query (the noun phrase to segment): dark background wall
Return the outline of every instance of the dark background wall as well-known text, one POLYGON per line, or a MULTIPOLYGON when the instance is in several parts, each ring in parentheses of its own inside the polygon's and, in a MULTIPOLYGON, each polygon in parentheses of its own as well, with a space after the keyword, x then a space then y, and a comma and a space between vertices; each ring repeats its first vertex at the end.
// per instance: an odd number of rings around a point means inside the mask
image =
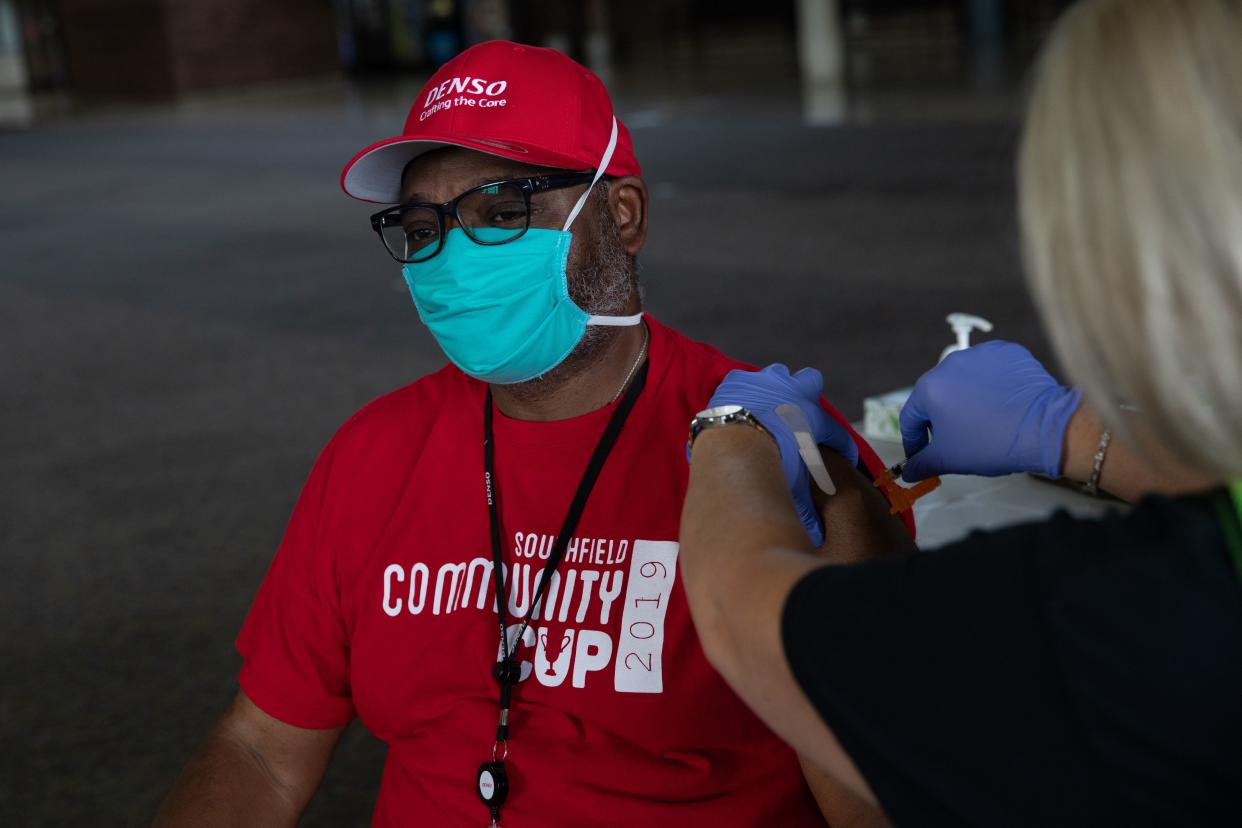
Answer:
POLYGON ((83 99, 169 97, 220 87, 309 76, 337 71, 335 19, 328 3, 303 0, 58 0, 56 8, 71 92, 83 99))
POLYGON ((177 88, 185 92, 260 81, 279 80, 329 73, 338 70, 334 18, 329 4, 310 0, 162 0, 167 42, 171 44, 172 62, 177 88))

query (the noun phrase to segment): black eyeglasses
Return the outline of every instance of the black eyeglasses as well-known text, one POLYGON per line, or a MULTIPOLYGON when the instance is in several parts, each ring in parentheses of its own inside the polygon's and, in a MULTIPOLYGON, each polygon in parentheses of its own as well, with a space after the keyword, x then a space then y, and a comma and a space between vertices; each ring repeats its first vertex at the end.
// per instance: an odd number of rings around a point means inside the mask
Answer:
POLYGON ((443 204, 421 203, 415 202, 385 209, 371 216, 371 224, 391 257, 402 264, 428 261, 439 252, 443 244, 446 216, 452 217, 472 241, 481 245, 499 245, 514 241, 531 227, 531 194, 571 187, 593 181, 594 171, 509 179, 480 185, 443 204))

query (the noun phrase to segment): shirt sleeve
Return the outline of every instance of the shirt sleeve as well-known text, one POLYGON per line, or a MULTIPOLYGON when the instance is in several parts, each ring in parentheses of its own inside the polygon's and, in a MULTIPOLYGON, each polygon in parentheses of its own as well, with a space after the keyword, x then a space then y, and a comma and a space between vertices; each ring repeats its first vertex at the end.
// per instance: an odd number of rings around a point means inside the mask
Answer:
POLYGON ((1072 724, 1075 717, 1061 687, 1055 647, 1044 627, 1039 527, 1020 527, 899 560, 815 570, 797 584, 787 600, 783 617, 783 641, 794 677, 853 759, 896 825, 1059 824, 1068 810, 1090 822, 1081 744, 1072 724), (1036 779, 1056 787, 1054 793, 1031 783, 1036 779))
POLYGON ((349 677, 349 642, 342 616, 332 544, 321 535, 320 524, 331 470, 334 449, 331 443, 316 463, 296 505, 282 541, 235 643, 244 661, 238 679, 243 691, 260 709, 285 723, 308 729, 326 729, 344 725, 355 717, 349 677))

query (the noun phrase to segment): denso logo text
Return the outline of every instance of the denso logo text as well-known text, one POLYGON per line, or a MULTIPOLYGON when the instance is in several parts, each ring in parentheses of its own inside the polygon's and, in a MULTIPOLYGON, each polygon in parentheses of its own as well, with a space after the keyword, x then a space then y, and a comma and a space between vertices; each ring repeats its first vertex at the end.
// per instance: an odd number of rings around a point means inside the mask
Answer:
POLYGON ((467 76, 448 79, 428 91, 424 106, 429 106, 446 95, 455 94, 466 94, 495 97, 504 93, 507 87, 507 81, 503 80, 491 82, 481 78, 476 78, 467 76))

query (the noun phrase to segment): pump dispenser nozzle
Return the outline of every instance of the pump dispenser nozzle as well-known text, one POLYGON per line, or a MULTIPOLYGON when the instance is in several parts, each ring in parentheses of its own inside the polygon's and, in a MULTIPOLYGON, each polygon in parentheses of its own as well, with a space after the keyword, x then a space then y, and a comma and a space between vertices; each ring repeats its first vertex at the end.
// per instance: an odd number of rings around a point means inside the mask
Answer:
POLYGON ((956 342, 945 349, 939 357, 942 362, 949 354, 970 348, 970 340, 972 331, 977 330, 987 333, 992 331, 993 327, 991 322, 981 317, 963 313, 952 313, 947 316, 946 320, 956 335, 956 342))

